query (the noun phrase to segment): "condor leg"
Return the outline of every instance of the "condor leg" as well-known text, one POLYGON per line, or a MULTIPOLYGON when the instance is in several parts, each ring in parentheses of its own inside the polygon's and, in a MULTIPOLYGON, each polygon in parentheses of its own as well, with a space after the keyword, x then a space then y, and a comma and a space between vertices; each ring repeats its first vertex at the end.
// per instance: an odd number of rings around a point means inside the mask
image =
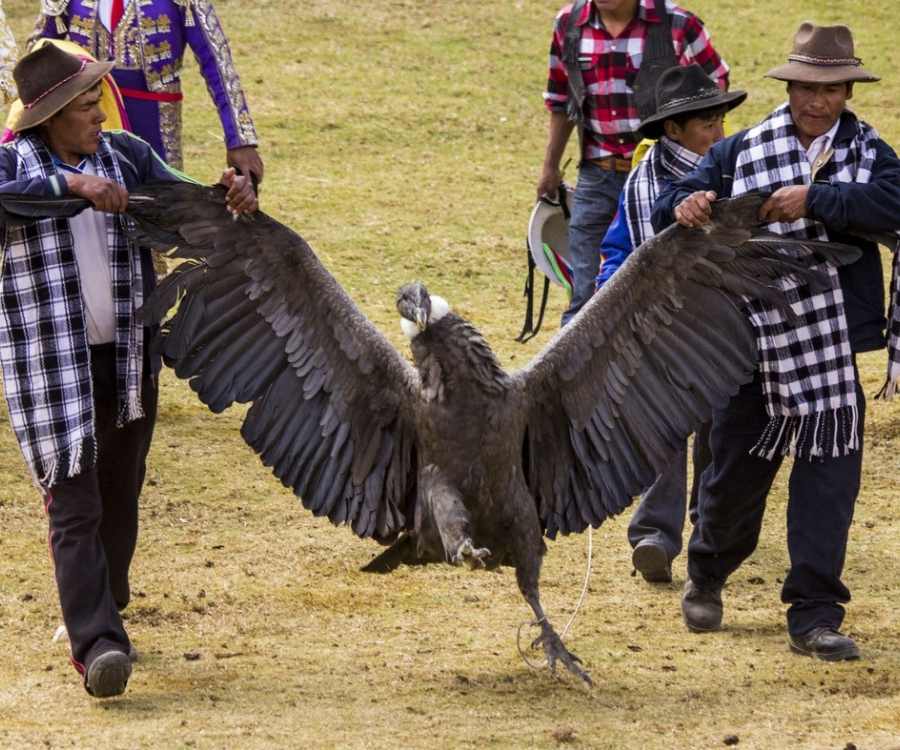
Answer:
POLYGON ((447 561, 455 565, 466 564, 471 568, 485 567, 485 562, 491 554, 489 549, 476 547, 471 536, 471 519, 462 499, 461 493, 452 485, 436 466, 430 465, 421 470, 419 478, 420 506, 420 516, 417 520, 417 528, 420 540, 426 540, 437 535, 447 561))
POLYGON ((534 613, 537 625, 541 628, 541 633, 532 644, 533 649, 542 646, 551 671, 555 672, 557 662, 561 662, 573 674, 580 678, 589 686, 593 685, 591 678, 581 666, 581 660, 565 648, 561 639, 548 620, 541 605, 539 597, 539 579, 541 563, 544 546, 542 541, 539 537, 534 545, 523 545, 528 548, 521 550, 516 567, 516 578, 521 592, 534 613))

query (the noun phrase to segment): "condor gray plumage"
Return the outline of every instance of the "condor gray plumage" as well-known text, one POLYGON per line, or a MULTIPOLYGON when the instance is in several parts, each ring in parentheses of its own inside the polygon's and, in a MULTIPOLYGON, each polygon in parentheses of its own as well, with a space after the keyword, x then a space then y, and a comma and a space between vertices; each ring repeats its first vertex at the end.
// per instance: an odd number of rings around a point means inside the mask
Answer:
POLYGON ((518 584, 542 629, 539 639, 552 666, 557 660, 589 682, 577 659, 566 650, 541 609, 537 586, 545 537, 581 531, 618 512, 653 481, 679 443, 750 378, 756 363, 754 336, 739 307, 742 294, 781 304, 774 279, 792 272, 815 282, 818 273, 777 250, 792 242, 750 239, 761 197, 751 196, 716 204, 709 232, 672 227, 641 247, 612 279, 524 370, 506 374, 479 332, 418 283, 401 288, 396 305, 412 338, 413 368, 374 328, 298 235, 262 213, 236 221, 225 211, 223 189, 177 184, 143 188, 131 197, 129 212, 153 244, 177 239, 177 256, 189 259, 165 280, 144 311, 149 320, 160 320, 179 297, 179 311, 163 326, 163 356, 216 413, 234 402, 252 402, 241 431, 245 440, 312 512, 391 547, 366 568, 386 572, 402 562, 443 562, 515 566, 518 584))

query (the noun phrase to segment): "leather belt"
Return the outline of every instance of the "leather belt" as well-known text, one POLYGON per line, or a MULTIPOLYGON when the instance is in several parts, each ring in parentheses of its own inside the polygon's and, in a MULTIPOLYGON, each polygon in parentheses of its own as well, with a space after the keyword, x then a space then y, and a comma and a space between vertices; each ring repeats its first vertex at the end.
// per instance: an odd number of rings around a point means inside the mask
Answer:
POLYGON ((632 160, 613 156, 599 158, 587 159, 586 161, 600 168, 608 171, 623 172, 630 172, 632 167, 632 160))

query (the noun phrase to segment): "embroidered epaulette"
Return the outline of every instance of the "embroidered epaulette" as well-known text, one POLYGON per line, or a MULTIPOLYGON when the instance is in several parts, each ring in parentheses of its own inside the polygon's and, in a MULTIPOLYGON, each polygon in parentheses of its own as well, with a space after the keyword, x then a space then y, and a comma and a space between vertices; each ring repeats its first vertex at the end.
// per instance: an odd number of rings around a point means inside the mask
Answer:
POLYGON ((64 12, 68 5, 68 0, 41 0, 41 13, 45 16, 54 18, 56 26, 57 33, 64 35, 67 30, 64 22, 60 17, 64 12))
POLYGON ((194 20, 192 8, 194 0, 174 0, 175 4, 183 8, 185 13, 185 26, 194 26, 194 20))
POLYGON ((59 16, 65 11, 68 4, 68 0, 41 0, 41 13, 48 16, 59 16))

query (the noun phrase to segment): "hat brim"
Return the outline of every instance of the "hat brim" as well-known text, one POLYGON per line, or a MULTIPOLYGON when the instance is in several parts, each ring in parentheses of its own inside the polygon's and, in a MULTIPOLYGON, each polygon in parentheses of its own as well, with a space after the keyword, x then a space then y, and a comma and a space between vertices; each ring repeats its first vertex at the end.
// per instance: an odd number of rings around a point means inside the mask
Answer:
POLYGON ((529 250, 536 267, 555 284, 565 287, 567 283, 565 276, 557 266, 557 259, 570 266, 568 239, 568 224, 561 206, 546 200, 538 200, 533 209, 529 220, 527 237, 529 250), (546 244, 554 255, 552 263, 543 249, 546 244))
POLYGON ((742 90, 726 91, 717 95, 696 100, 652 115, 640 123, 638 130, 643 137, 653 139, 659 139, 664 133, 664 122, 672 117, 692 112, 696 112, 725 106, 728 111, 734 109, 746 100, 748 93, 742 90))
POLYGON ((57 113, 79 96, 92 88, 113 69, 115 62, 87 62, 82 70, 75 76, 39 100, 31 107, 24 106, 21 114, 11 129, 16 134, 34 127, 44 122, 57 113))
POLYGON ((880 78, 871 74, 860 65, 815 65, 796 61, 792 61, 769 70, 765 75, 766 77, 787 82, 796 82, 820 84, 827 84, 857 82, 878 82, 880 78))

